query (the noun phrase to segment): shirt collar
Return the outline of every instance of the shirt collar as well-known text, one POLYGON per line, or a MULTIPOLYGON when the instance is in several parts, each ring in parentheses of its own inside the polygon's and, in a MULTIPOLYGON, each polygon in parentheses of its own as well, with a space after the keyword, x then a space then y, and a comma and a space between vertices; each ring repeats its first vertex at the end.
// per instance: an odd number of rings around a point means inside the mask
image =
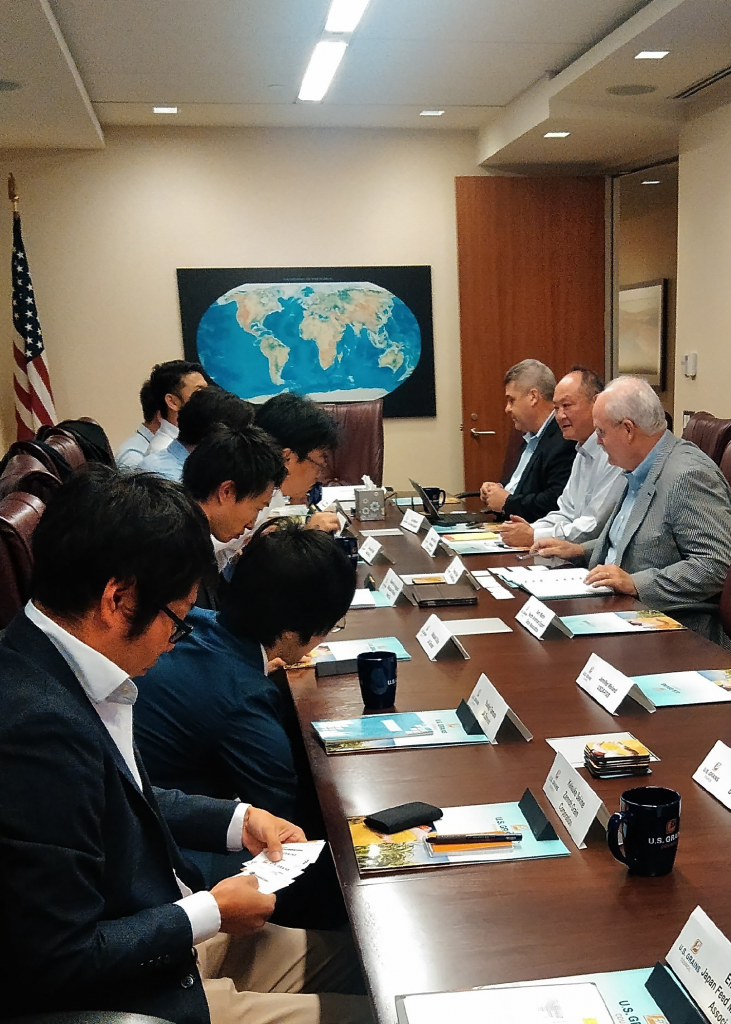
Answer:
POLYGON ((642 461, 633 471, 624 471, 628 481, 628 486, 632 489, 637 490, 645 481, 656 459, 659 452, 659 448, 664 438, 664 434, 642 461))
POLYGON ((525 441, 529 442, 534 439, 539 440, 550 423, 554 418, 554 412, 552 411, 541 426, 536 433, 528 432, 523 435, 525 441))
POLYGON ((161 435, 169 437, 173 439, 177 438, 178 434, 178 427, 174 425, 167 420, 162 419, 158 431, 161 435))
POLYGON ((149 430, 143 422, 137 429, 137 433, 145 440, 149 443, 154 436, 153 432, 149 430))
POLYGON ((189 453, 188 449, 176 438, 169 445, 166 450, 169 455, 182 465, 188 457, 189 453))
POLYGON ((591 460, 597 455, 600 449, 595 431, 594 431, 585 442, 577 444, 576 449, 577 453, 591 460))
POLYGON ((243 546, 245 542, 245 533, 227 542, 221 542, 211 533, 211 540, 219 573, 223 570, 232 558, 243 546))
POLYGON ((30 600, 25 607, 25 614, 32 623, 42 630, 66 661, 74 673, 89 699, 96 705, 108 701, 115 703, 134 703, 138 692, 136 686, 122 669, 100 652, 89 646, 68 632, 38 609, 30 600))

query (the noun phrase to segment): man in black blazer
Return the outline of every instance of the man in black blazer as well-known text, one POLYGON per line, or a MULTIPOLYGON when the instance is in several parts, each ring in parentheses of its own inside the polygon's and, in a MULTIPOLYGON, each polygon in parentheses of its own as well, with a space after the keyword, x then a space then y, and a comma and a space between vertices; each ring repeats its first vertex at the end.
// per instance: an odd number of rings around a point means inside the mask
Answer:
MULTIPOLYGON (((206 519, 179 486, 148 474, 125 476, 99 465, 73 475, 49 503, 35 534, 33 598, 0 638, 0 776, 4 792, 0 805, 0 925, 5 943, 0 965, 4 1016, 74 1009, 132 1011, 161 1017, 177 1024, 208 1024, 225 1024, 246 1015, 247 1021, 316 1022, 327 1017, 327 997, 299 994, 315 987, 337 989, 350 965, 335 979, 332 950, 325 952, 322 937, 266 924, 276 899, 259 891, 255 878, 238 875, 204 892, 195 869, 181 858, 177 845, 213 851, 243 849, 281 859, 281 843, 305 839, 299 827, 246 804, 152 789, 132 741, 132 707, 137 691, 130 678, 142 674, 188 629, 182 620, 195 600, 197 585, 213 561, 206 519), (318 951, 319 976, 304 973, 301 963, 312 947, 318 951), (232 979, 223 973, 235 961, 239 975, 232 979)), ((334 996, 339 1020, 367 1020, 367 1010, 359 997, 334 996)))
POLYGON ((489 510, 507 517, 512 515, 519 516, 531 523, 558 507, 558 499, 568 480, 576 453, 575 444, 565 440, 555 419, 552 399, 556 383, 552 370, 538 360, 526 359, 509 369, 504 378, 507 413, 512 416, 515 428, 525 434, 518 464, 510 478, 499 483, 489 481, 482 484, 480 495, 489 510))

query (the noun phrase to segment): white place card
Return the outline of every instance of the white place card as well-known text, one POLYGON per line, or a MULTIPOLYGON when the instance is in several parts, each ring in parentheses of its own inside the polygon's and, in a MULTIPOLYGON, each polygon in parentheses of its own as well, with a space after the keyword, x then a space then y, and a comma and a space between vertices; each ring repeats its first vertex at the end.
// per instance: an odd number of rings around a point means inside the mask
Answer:
POLYGON ((557 753, 543 787, 544 792, 579 850, 586 848, 585 838, 594 820, 598 819, 605 829, 610 816, 603 803, 586 780, 582 778, 561 754, 557 753))
POLYGON ((374 560, 382 549, 382 545, 374 537, 368 537, 363 543, 358 550, 358 554, 363 560, 369 564, 373 564, 374 560))
POLYGON ((691 778, 699 784, 726 807, 731 810, 731 748, 721 741, 717 742, 691 778))
POLYGON ((484 672, 480 677, 467 702, 483 732, 491 743, 497 743, 497 735, 507 718, 528 742, 532 739, 532 735, 515 714, 484 672))
POLYGON ((382 594, 390 606, 394 606, 402 592, 404 587, 404 582, 398 574, 391 568, 389 568, 379 588, 380 593, 382 594))
POLYGON ((425 517, 411 509, 407 509, 403 516, 400 524, 403 529, 415 534, 419 533, 424 522, 425 517))
POLYGON ((421 545, 424 550, 433 558, 439 545, 440 538, 433 526, 428 531, 421 545))
POLYGON ((459 556, 455 556, 449 564, 444 572, 445 582, 451 585, 457 583, 466 570, 459 556))
POLYGON ((565 627, 556 613, 549 608, 535 597, 530 597, 525 603, 516 616, 516 620, 528 630, 535 637, 542 640, 549 627, 554 627, 564 634, 569 635, 565 627))
POLYGON ((708 1021, 717 1024, 728 1021, 731 1004, 731 943, 698 905, 692 913, 666 957, 667 962, 676 976, 701 1009, 708 1021))
POLYGON ((452 633, 447 624, 440 619, 436 614, 432 614, 416 635, 417 640, 430 660, 434 661, 439 653, 449 644, 453 644, 462 655, 465 660, 469 660, 470 656, 461 643, 452 633))
POLYGON ((592 654, 576 680, 577 684, 603 707, 614 715, 624 699, 629 695, 651 713, 656 710, 655 705, 649 701, 631 678, 627 677, 597 655, 592 654))

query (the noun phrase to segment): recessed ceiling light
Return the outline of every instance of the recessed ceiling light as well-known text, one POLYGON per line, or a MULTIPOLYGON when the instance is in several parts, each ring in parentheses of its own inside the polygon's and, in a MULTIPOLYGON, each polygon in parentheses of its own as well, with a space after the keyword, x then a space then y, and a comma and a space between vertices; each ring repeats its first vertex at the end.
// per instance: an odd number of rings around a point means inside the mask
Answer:
POLYGON ((348 44, 343 41, 320 41, 315 47, 303 79, 298 97, 302 101, 318 102, 322 100, 330 85, 344 54, 348 44))
POLYGON ((420 116, 429 117, 437 117, 442 116, 445 112, 444 110, 430 109, 425 109, 420 112, 420 116))
POLYGON ((326 24, 325 31, 332 33, 350 33, 355 30, 370 0, 332 0, 326 24))
POLYGON ((662 59, 668 55, 670 51, 663 51, 659 50, 655 51, 647 50, 636 54, 635 59, 642 59, 657 60, 662 59))
POLYGON ((570 131, 549 131, 544 134, 544 138, 564 138, 570 135, 570 131))
POLYGON ((153 106, 153 112, 157 114, 178 114, 178 106, 153 106))
POLYGON ((657 185, 661 183, 660 180, 651 180, 647 179, 649 180, 644 180, 640 183, 643 185, 657 185))
POLYGON ((611 95, 623 97, 637 96, 644 95, 648 95, 657 91, 658 87, 654 85, 629 84, 625 85, 620 85, 607 88, 606 92, 611 95))

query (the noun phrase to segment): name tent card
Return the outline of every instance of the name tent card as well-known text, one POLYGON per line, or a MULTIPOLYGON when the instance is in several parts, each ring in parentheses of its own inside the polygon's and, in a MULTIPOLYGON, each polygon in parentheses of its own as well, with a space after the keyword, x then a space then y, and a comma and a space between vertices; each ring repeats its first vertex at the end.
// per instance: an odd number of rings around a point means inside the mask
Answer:
POLYGON ((532 735, 519 718, 512 710, 488 677, 483 673, 480 677, 468 700, 467 705, 482 731, 491 743, 498 743, 496 738, 506 720, 512 724, 526 741, 532 740, 532 735))
POLYGON ((569 636, 571 635, 555 612, 535 597, 530 597, 523 606, 516 616, 516 620, 534 636, 541 641, 549 628, 553 628, 564 635, 569 636))
POLYGON ((440 539, 439 535, 435 529, 432 526, 428 531, 422 543, 422 548, 432 557, 434 557, 437 549, 439 547, 440 539))
MULTIPOLYGON (((666 958, 666 962, 703 1013, 706 1019, 713 1024, 725 1024, 731 1016, 731 943, 698 905, 692 913, 666 958)), ((672 1012, 668 1012, 668 1019, 672 1020, 672 1012)))
POLYGON ((653 703, 649 701, 631 678, 627 677, 597 655, 592 654, 576 680, 577 684, 603 707, 614 716, 625 697, 630 696, 650 712, 657 710, 653 703))
POLYGON ((399 597, 403 591, 404 586, 404 582, 398 574, 391 568, 389 568, 379 588, 380 593, 384 596, 389 606, 394 606, 399 597))
POLYGON ((401 521, 401 527, 411 533, 418 534, 420 531, 424 522, 425 517, 411 509, 407 509, 401 521))
POLYGON ((465 660, 469 660, 470 656, 461 643, 452 633, 449 628, 436 614, 432 614, 416 635, 417 640, 431 661, 435 660, 438 654, 451 643, 460 653, 465 660))
POLYGON ((717 742, 691 778, 699 784, 731 811, 731 748, 721 741, 717 742))
POLYGON ((455 556, 449 564, 444 572, 444 576, 446 584, 455 584, 465 572, 465 567, 459 556, 455 556))
POLYGON ((363 560, 369 564, 373 564, 374 560, 379 557, 387 562, 392 563, 392 560, 383 552, 381 544, 374 537, 370 536, 363 543, 358 550, 358 554, 363 560))
POLYGON ((586 848, 585 838, 595 819, 606 829, 609 818, 608 810, 592 788, 567 761, 561 754, 557 753, 543 787, 544 792, 579 850, 586 848))

